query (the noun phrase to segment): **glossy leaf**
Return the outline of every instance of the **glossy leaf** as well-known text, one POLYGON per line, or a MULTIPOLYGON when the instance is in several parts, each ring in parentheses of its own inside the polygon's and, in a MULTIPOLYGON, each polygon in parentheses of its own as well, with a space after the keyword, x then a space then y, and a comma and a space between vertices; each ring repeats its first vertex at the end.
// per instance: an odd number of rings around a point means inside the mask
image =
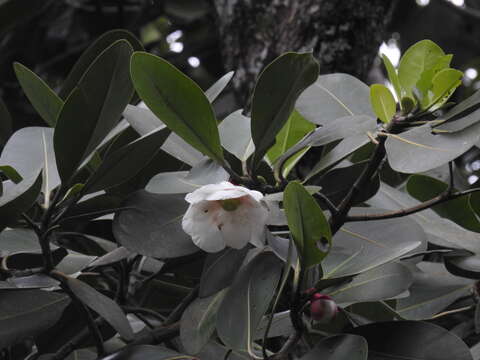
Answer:
POLYGON ((159 150, 169 133, 166 129, 154 131, 150 134, 144 136, 110 154, 107 153, 106 157, 102 163, 85 185, 84 189, 84 193, 90 193, 109 188, 124 182, 136 175, 140 170, 146 166, 159 150))
POLYGON ((252 260, 247 265, 237 277, 225 296, 217 314, 217 332, 220 338, 227 347, 232 349, 241 351, 250 350, 254 335, 261 321, 269 306, 281 274, 281 263, 272 253, 261 253, 252 260))
POLYGON ((368 344, 369 358, 374 359, 405 360, 403 359, 422 360, 430 359, 439 360, 448 360, 452 359, 461 360, 473 360, 468 347, 460 338, 440 326, 425 322, 411 321, 392 321, 388 322, 381 322, 360 326, 351 331, 354 334, 359 335, 366 339, 368 344))
POLYGON ((445 164, 461 155, 473 146, 480 138, 480 124, 477 123, 465 129, 452 133, 445 133, 433 134, 430 125, 426 124, 396 135, 388 137, 385 146, 389 163, 394 170, 405 173, 415 173, 424 172, 445 164))
POLYGON ((54 135, 54 146, 59 173, 63 182, 68 182, 71 177, 82 163, 103 140, 119 121, 121 113, 132 97, 133 89, 129 76, 129 59, 133 50, 130 44, 124 40, 119 40, 102 52, 88 69, 66 101, 59 115, 54 135))
POLYGON ((218 133, 217 124, 213 110, 207 98, 198 85, 168 62, 154 55, 142 52, 136 52, 131 58, 131 75, 135 88, 142 99, 158 118, 163 122, 174 132, 198 150, 213 159, 221 163, 224 161, 218 133))
POLYGON ((322 210, 316 201, 300 183, 296 182, 291 182, 287 186, 284 192, 284 206, 290 231, 304 268, 305 269, 320 263, 327 254, 332 244, 332 236, 329 225, 324 215, 322 210))
POLYGON ((348 334, 341 334, 328 337, 323 339, 315 345, 313 349, 308 352, 307 354, 300 358, 300 360, 315 360, 319 359, 326 360, 367 360, 368 356, 368 346, 366 340, 360 336, 348 334))
POLYGON ((53 129, 45 127, 26 127, 15 132, 9 139, 2 152, 0 159, 0 166, 5 165, 12 166, 22 178, 30 178, 37 175, 36 171, 42 166, 46 171, 46 177, 44 186, 49 192, 60 184, 60 180, 57 169, 53 147, 53 129))
POLYGON ((142 255, 161 258, 171 258, 191 254, 199 250, 193 243, 191 239, 182 229, 181 220, 188 207, 183 195, 166 195, 152 194, 142 190, 131 195, 122 206, 129 208, 116 214, 113 223, 113 232, 118 242, 131 251, 142 255))
POLYGON ((433 67, 437 63, 438 59, 445 55, 442 49, 432 41, 428 40, 423 40, 416 43, 409 48, 401 58, 398 69, 398 75, 401 86, 408 96, 412 97, 413 88, 420 79, 423 72, 433 67))
POLYGON ((205 94, 207 98, 210 102, 212 102, 216 99, 229 83, 233 76, 234 76, 234 72, 230 71, 224 75, 218 80, 209 88, 205 91, 205 94))
POLYGON ((463 76, 462 72, 458 70, 448 68, 450 69, 444 69, 440 71, 433 77, 432 82, 432 94, 427 105, 424 107, 430 107, 431 104, 436 104, 430 108, 433 110, 439 107, 445 103, 453 93, 457 87, 461 84, 461 80, 463 76))
POLYGON ((238 110, 228 115, 220 124, 219 129, 221 142, 223 147, 232 154, 244 163, 255 150, 251 134, 251 121, 249 117, 242 115, 242 110, 238 110))
POLYGON ((58 115, 63 105, 62 99, 39 77, 32 71, 25 66, 19 63, 14 63, 14 69, 18 80, 24 92, 35 109, 50 127, 55 127, 58 115))
POLYGON ((450 55, 445 55, 438 58, 433 66, 423 71, 419 79, 416 84, 416 88, 417 88, 421 97, 422 105, 424 108, 428 105, 432 95, 433 85, 433 79, 436 75, 436 74, 442 70, 449 68, 451 60, 454 55, 448 54, 450 55))
POLYGON ((0 303, 0 347, 3 348, 13 345, 30 337, 35 337, 55 324, 70 301, 66 295, 48 291, 36 290, 25 290, 19 291, 1 290, 0 303))
MULTIPOLYGON (((351 222, 344 225, 335 235, 333 241, 333 246, 329 254, 322 263, 325 278, 336 278, 358 274, 370 270, 399 258, 413 250, 418 249, 425 241, 425 235, 421 227, 409 218, 399 218, 374 221, 360 222, 351 222)), ((383 212, 379 209, 355 208, 350 214, 369 214, 383 212)))
POLYGON ((354 277, 352 281, 321 291, 331 296, 339 305, 346 306, 353 303, 362 302, 386 300, 394 297, 408 290, 413 281, 413 277, 409 269, 405 266, 398 262, 391 262, 362 273, 354 277))
POLYGON ((120 335, 128 341, 132 340, 134 335, 131 327, 125 315, 117 303, 99 292, 89 285, 77 279, 68 276, 67 281, 67 285, 71 291, 75 294, 76 297, 106 320, 120 335))
POLYGON ((292 112, 297 99, 303 91, 317 79, 319 68, 318 64, 311 53, 286 53, 276 59, 266 67, 260 75, 255 88, 252 101, 252 118, 251 122, 252 138, 255 145, 255 152, 252 159, 251 168, 255 170, 271 146, 273 146, 277 135, 287 121, 292 112))
POLYGON ((370 88, 370 97, 373 110, 378 118, 384 123, 387 123, 391 121, 396 112, 396 103, 394 98, 389 89, 385 86, 381 84, 373 84, 370 88))

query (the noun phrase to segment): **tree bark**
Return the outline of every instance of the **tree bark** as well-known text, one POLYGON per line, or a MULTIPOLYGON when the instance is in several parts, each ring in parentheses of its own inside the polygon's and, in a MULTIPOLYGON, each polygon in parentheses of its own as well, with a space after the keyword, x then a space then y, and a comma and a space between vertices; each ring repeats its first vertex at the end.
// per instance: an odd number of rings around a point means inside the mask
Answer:
POLYGON ((396 1, 390 0, 351 0, 347 1, 329 0, 213 0, 218 16, 221 50, 226 70, 235 70, 236 74, 233 80, 233 85, 239 102, 243 104, 251 92, 259 72, 273 59, 287 51, 312 51, 320 63, 321 73, 344 72, 365 79, 384 37, 387 24, 396 1))

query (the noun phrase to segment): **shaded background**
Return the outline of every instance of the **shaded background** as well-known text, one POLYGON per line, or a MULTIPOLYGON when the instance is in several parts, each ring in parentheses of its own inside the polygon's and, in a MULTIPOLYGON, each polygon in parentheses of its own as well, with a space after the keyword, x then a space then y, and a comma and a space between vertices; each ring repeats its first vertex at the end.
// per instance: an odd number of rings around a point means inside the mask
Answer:
MULTIPOLYGON (((44 125, 23 94, 12 70, 12 61, 19 61, 33 70, 56 90, 82 52, 101 34, 111 29, 126 28, 140 38, 146 49, 167 59, 198 82, 205 89, 227 71, 236 70, 236 74, 227 91, 216 101, 215 108, 220 117, 239 108, 247 107, 253 84, 259 72, 266 64, 285 51, 313 51, 320 63, 322 73, 345 72, 358 77, 368 83, 385 82, 385 75, 378 53, 385 53, 395 65, 404 50, 417 41, 426 38, 433 40, 448 53, 454 53, 453 66, 465 71, 464 86, 455 95, 458 101, 480 87, 480 8, 480 2, 473 0, 352 0, 346 1, 326 0, 31 0, 0 0, 0 94, 12 115, 16 129, 33 125, 44 125)), ((479 151, 475 148, 456 162, 465 186, 475 183, 480 175, 479 151)))

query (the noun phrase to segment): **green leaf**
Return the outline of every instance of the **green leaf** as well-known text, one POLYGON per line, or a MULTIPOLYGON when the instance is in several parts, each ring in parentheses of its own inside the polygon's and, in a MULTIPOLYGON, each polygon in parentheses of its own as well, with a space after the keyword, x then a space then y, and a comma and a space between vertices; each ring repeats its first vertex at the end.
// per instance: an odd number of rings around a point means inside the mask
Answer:
POLYGON ((62 88, 59 93, 60 97, 65 100, 75 88, 89 68, 104 51, 117 41, 122 39, 126 40, 130 44, 134 51, 143 51, 143 44, 129 31, 122 29, 116 29, 114 30, 110 30, 103 34, 84 51, 70 72, 67 78, 64 82, 62 88))
POLYGON ((183 230, 181 224, 182 218, 188 207, 188 203, 184 199, 184 195, 170 194, 152 194, 145 191, 138 191, 130 196, 123 205, 126 209, 116 214, 113 224, 113 232, 117 241, 122 245, 133 252, 143 255, 160 258, 172 258, 191 254, 199 251, 190 238, 183 230))
POLYGON ((422 102, 427 102, 428 100, 429 93, 432 89, 432 85, 433 85, 432 81, 435 75, 441 70, 449 68, 450 63, 453 55, 446 55, 439 58, 435 64, 430 68, 422 72, 420 79, 417 82, 416 87, 419 91, 422 98, 422 102))
POLYGON ((400 83, 407 96, 413 97, 413 86, 414 88, 420 79, 423 72, 433 67, 441 57, 445 56, 443 50, 433 42, 429 40, 423 40, 416 43, 409 48, 401 58, 398 69, 398 75, 400 83))
POLYGON ((5 348, 25 340, 30 337, 35 337, 45 331, 52 326, 60 319, 62 312, 70 302, 68 296, 50 291, 36 290, 23 290, 19 291, 9 290, 1 290, 0 303, 0 348, 5 348))
POLYGON ((104 139, 118 122, 123 110, 132 97, 133 89, 129 75, 129 59, 133 51, 131 46, 126 40, 119 40, 106 49, 94 62, 80 80, 78 84, 66 101, 59 115, 54 135, 54 146, 58 169, 62 181, 66 183, 84 161, 104 139))
POLYGON ((250 261, 237 277, 225 296, 217 313, 217 321, 216 325, 218 334, 220 338, 226 346, 234 350, 251 351, 251 344, 256 333, 256 329, 260 326, 263 317, 269 306, 280 277, 282 265, 280 261, 271 253, 262 252, 250 261))
POLYGON ((284 192, 284 206, 291 235, 294 241, 304 269, 321 263, 323 259, 327 255, 332 243, 332 237, 329 225, 324 215, 322 210, 316 201, 300 183, 296 182, 290 182, 287 186, 284 192))
POLYGON ((32 173, 28 178, 25 178, 17 184, 11 183, 3 183, 3 193, 0 199, 0 230, 3 230, 5 226, 15 222, 20 214, 30 209, 37 199, 40 193, 42 184, 42 178, 41 169, 37 169, 37 171, 32 173))
POLYGON ((455 69, 445 69, 440 71, 433 77, 432 82, 432 93, 430 97, 429 95, 429 100, 428 104, 421 104, 425 108, 430 108, 430 110, 434 110, 438 108, 444 104, 448 100, 455 90, 461 83, 461 80, 464 74, 460 71, 455 69))
POLYGON ((346 306, 355 303, 362 302, 386 300, 394 297, 408 290, 413 281, 413 275, 407 267, 399 262, 391 262, 362 273, 354 277, 352 281, 327 289, 321 291, 333 298, 338 305, 346 306))
MULTIPOLYGON (((480 222, 470 206, 469 205, 469 198, 465 196, 431 207, 433 210, 441 216, 449 219, 469 230, 473 231, 480 232, 480 222)), ((408 180, 406 187, 408 193, 419 201, 423 202, 433 198, 441 194, 447 189, 448 185, 441 181, 431 177, 423 175, 412 175, 408 180)))
POLYGON ((396 112, 396 103, 394 98, 389 89, 385 86, 381 84, 373 84, 370 88, 370 96, 372 107, 377 117, 384 123, 389 123, 396 112))
POLYGON ((318 64, 311 53, 286 53, 276 59, 266 67, 260 75, 255 88, 252 101, 252 118, 251 122, 252 138, 255 145, 255 151, 252 160, 251 169, 256 170, 259 164, 270 147, 274 145, 276 136, 290 117, 297 99, 303 91, 317 79, 319 70, 318 64))
POLYGON ((131 327, 125 315, 117 303, 99 292, 89 285, 77 279, 71 277, 67 277, 67 285, 69 288, 81 302, 88 306, 102 317, 124 338, 128 341, 132 340, 134 335, 131 327))
POLYGON ((209 88, 205 91, 205 94, 208 100, 212 103, 224 89, 228 84, 232 78, 235 72, 231 71, 224 75, 218 80, 209 88))
POLYGON ((168 129, 161 129, 144 136, 107 155, 99 167, 87 182, 83 191, 85 194, 107 189, 124 182, 133 177, 143 168, 148 164, 150 160, 154 157, 169 134, 168 129))
POLYGON ((360 336, 348 334, 340 334, 324 338, 315 345, 313 349, 308 352, 307 354, 300 358, 300 360, 316 360, 320 359, 325 360, 367 360, 368 356, 368 348, 366 340, 360 336))
POLYGON ((395 68, 389 59, 386 55, 382 55, 382 59, 385 67, 386 68, 389 80, 393 87, 398 100, 402 99, 403 95, 401 89, 401 87, 397 72, 395 68))
POLYGON ((242 249, 238 250, 232 248, 228 248, 218 253, 208 254, 205 260, 200 282, 199 295, 201 297, 208 297, 229 286, 233 281, 240 269, 249 249, 247 246, 242 249))
POLYGON ((339 118, 348 116, 361 115, 374 116, 371 108, 369 92, 369 87, 361 81, 351 75, 340 73, 324 75, 319 76, 315 83, 306 89, 299 98, 295 106, 298 112, 309 121, 319 125, 325 126, 339 118))
POLYGON ((185 311, 182 316, 180 322, 180 339, 187 353, 192 354, 198 354, 210 339, 215 329, 217 314, 220 305, 225 295, 225 291, 221 291, 217 293, 205 298, 196 299, 185 311))
POLYGON ((2 165, 4 166, 0 166, 0 172, 2 172, 5 176, 16 184, 17 184, 23 180, 23 177, 12 167, 8 165, 2 165))
MULTIPOLYGON (((307 134, 315 129, 315 125, 308 121, 295 110, 294 110, 284 126, 277 135, 275 144, 267 153, 268 158, 271 163, 275 163, 277 159, 304 137, 307 134)), ((285 177, 291 169, 306 151, 299 151, 298 153, 290 157, 283 166, 284 170, 283 176, 285 177)))
POLYGON ((220 163, 224 163, 222 150, 218 133, 217 122, 212 108, 206 96, 197 84, 164 59, 144 52, 135 52, 131 59, 131 76, 136 90, 141 98, 159 119, 170 129, 199 151, 220 163))
POLYGON ((249 117, 243 115, 241 109, 230 114, 220 123, 219 128, 221 142, 223 147, 229 152, 235 156, 244 163, 254 151, 255 147, 251 135, 251 121, 249 117))
MULTIPOLYGON (((358 274, 368 271, 397 259, 413 251, 420 251, 425 250, 427 240, 423 229, 410 218, 398 218, 373 221, 366 221, 350 222, 344 225, 334 236, 332 249, 322 263, 322 267, 325 279, 334 279, 358 274)), ((381 213, 382 209, 368 208, 353 208, 350 215, 366 215, 374 213, 381 213)))
POLYGON ((442 133, 434 134, 429 124, 422 125, 406 131, 397 135, 389 136, 385 144, 388 161, 393 170, 405 173, 416 173, 425 172, 445 164, 453 160, 464 153, 480 140, 480 124, 478 122, 462 130, 452 133, 442 133))
POLYGON ((63 105, 62 99, 39 77, 29 69, 20 63, 16 62, 14 66, 15 73, 20 84, 27 97, 35 109, 50 127, 55 127, 58 115, 63 105))
POLYGON ((385 322, 379 322, 361 326, 354 328, 351 333, 361 336, 367 340, 368 348, 369 358, 381 360, 385 359, 394 360, 403 360, 407 359, 416 360, 432 359, 433 360, 473 360, 469 349, 465 343, 457 336, 440 326, 425 322, 413 321, 389 321, 385 322))

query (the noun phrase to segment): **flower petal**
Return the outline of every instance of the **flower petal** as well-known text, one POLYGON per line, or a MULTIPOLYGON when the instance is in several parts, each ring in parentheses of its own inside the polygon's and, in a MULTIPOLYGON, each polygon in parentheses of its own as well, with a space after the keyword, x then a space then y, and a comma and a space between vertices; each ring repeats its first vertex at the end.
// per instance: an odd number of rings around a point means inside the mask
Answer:
POLYGON ((207 252, 217 252, 223 250, 226 245, 221 233, 216 224, 216 218, 221 208, 213 203, 204 201, 197 204, 190 205, 182 220, 182 226, 184 231, 192 237, 192 240, 196 246, 207 252))

